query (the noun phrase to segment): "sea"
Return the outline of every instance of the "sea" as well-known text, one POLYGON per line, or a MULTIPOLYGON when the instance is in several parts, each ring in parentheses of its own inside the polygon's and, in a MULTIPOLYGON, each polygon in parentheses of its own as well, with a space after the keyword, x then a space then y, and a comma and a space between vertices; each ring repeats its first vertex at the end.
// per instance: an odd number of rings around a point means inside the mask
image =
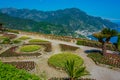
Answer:
MULTIPOLYGON (((112 43, 117 43, 118 38, 119 37, 115 36, 111 38, 110 41, 112 43)), ((97 40, 97 38, 96 38, 91 35, 87 37, 92 40, 97 40)), ((120 27, 118 28, 114 29, 117 30, 120 34, 120 27)))

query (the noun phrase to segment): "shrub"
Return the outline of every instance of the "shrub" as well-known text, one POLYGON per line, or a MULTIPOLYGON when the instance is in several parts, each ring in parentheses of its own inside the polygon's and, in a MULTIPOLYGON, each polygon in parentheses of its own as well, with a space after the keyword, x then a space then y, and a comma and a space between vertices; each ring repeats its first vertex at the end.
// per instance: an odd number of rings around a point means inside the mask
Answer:
POLYGON ((0 80, 40 80, 40 78, 38 76, 34 75, 31 74, 23 70, 16 69, 15 67, 8 64, 3 64, 1 61, 0 64, 0 80))
POLYGON ((37 45, 26 45, 21 47, 20 46, 20 51, 23 52, 33 52, 38 50, 41 49, 41 46, 37 45))
POLYGON ((63 52, 65 53, 56 54, 52 56, 48 59, 48 64, 52 66, 57 68, 61 68, 64 69, 65 65, 64 65, 68 59, 69 60, 74 59, 75 61, 75 66, 77 67, 83 64, 83 59, 80 57, 74 54, 67 52, 63 52))

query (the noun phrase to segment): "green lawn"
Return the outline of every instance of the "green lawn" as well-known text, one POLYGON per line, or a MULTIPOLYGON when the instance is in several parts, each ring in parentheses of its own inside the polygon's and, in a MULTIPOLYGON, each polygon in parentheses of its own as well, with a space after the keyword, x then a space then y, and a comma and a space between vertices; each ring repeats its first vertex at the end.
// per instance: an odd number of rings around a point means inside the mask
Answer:
POLYGON ((27 36, 23 36, 17 39, 22 40, 26 40, 31 38, 27 36))
POLYGON ((23 52, 33 52, 38 50, 41 49, 41 46, 37 45, 26 45, 21 47, 20 46, 20 51, 23 52))
POLYGON ((83 64, 83 59, 77 55, 67 52, 63 52, 65 53, 56 54, 52 56, 48 59, 48 64, 52 66, 62 68, 63 70, 64 66, 64 63, 68 60, 75 60, 75 66, 78 67, 83 64))
POLYGON ((47 42, 49 41, 38 39, 32 39, 28 42, 31 43, 38 43, 43 42, 47 42))

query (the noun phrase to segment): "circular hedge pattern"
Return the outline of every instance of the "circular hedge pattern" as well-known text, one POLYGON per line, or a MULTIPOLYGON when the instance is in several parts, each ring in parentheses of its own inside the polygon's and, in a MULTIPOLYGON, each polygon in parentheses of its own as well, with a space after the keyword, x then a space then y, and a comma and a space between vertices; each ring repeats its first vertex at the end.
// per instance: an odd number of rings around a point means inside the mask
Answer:
POLYGON ((21 52, 33 52, 38 50, 41 49, 41 46, 37 45, 24 45, 26 46, 21 46, 20 49, 21 52))
POLYGON ((83 64, 83 59, 80 57, 74 54, 70 53, 66 52, 68 53, 64 53, 56 54, 52 56, 48 59, 48 64, 54 67, 59 68, 64 68, 64 65, 67 60, 75 60, 75 66, 77 67, 83 64))

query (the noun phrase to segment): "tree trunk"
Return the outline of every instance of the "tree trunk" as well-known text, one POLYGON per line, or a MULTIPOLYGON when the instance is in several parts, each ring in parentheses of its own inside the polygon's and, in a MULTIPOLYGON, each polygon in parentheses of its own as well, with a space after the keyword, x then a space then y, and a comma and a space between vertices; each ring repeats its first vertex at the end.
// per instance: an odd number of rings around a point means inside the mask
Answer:
POLYGON ((70 80, 75 80, 75 79, 71 77, 70 80))
POLYGON ((102 53, 105 57, 107 51, 106 46, 106 42, 103 42, 102 45, 102 53))

